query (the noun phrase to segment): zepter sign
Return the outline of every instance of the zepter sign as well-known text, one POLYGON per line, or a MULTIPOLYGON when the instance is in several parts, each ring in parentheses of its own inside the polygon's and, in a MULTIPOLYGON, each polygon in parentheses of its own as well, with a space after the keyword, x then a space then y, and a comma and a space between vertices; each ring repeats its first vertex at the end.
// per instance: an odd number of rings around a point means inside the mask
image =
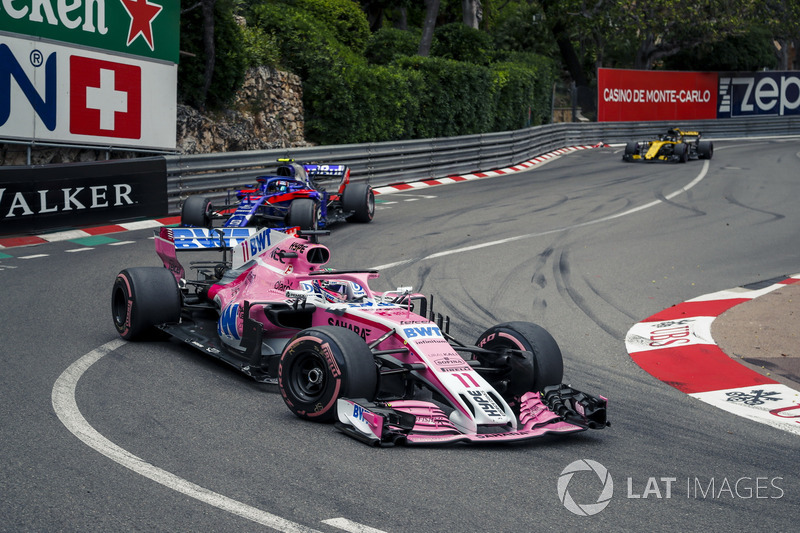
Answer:
POLYGON ((797 72, 760 72, 756 73, 734 73, 721 76, 719 82, 719 105, 717 118, 726 118, 736 116, 767 115, 776 115, 780 116, 800 114, 800 79, 797 72))

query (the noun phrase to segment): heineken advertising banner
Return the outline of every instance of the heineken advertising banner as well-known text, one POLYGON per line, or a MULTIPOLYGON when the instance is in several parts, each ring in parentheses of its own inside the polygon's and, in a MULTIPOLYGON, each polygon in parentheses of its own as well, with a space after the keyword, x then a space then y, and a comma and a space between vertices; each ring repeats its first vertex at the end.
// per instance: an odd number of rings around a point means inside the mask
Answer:
POLYGON ((174 0, 0 0, 0 30, 116 52, 136 55, 178 63, 180 1, 174 0))
POLYGON ((75 143, 90 145, 135 147, 153 149, 174 149, 176 141, 176 102, 177 64, 147 61, 47 43, 0 36, 0 138, 75 143))
POLYGON ((23 140, 148 149, 174 150, 179 32, 179 1, 159 0, 0 0, 0 139, 23 140))

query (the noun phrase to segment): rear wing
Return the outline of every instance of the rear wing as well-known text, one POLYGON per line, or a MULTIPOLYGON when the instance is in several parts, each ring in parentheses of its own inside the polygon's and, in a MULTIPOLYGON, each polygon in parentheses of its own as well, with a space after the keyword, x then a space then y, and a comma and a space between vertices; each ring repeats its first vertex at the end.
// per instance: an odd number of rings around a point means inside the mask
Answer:
POLYGON ((341 181, 349 177, 350 169, 346 165, 326 164, 304 164, 303 166, 308 176, 314 180, 337 179, 341 181))
POLYGON ((297 235, 299 227, 277 229, 267 228, 258 229, 250 227, 240 228, 178 228, 162 227, 155 231, 155 243, 157 255, 161 258, 164 265, 175 277, 179 285, 185 276, 185 269, 177 257, 177 251, 208 250, 222 251, 222 264, 227 263, 227 253, 231 251, 231 267, 236 269, 263 254, 274 244, 297 235))
POLYGON ((159 232, 163 239, 165 237, 174 242, 176 250, 229 250, 245 241, 256 232, 256 228, 250 227, 202 228, 194 227, 184 227, 180 228, 161 228, 159 232), (163 235, 166 231, 167 235, 163 235))

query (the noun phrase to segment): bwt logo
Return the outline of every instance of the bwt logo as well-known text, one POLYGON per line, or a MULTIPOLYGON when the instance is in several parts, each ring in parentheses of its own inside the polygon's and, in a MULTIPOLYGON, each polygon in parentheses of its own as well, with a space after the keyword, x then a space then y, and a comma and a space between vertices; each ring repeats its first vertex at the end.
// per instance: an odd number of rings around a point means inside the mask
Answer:
POLYGON ((4 126, 11 116, 12 107, 19 112, 20 103, 16 102, 12 105, 12 79, 41 122, 50 131, 57 129, 58 105, 69 104, 69 132, 73 134, 134 139, 141 138, 142 93, 141 68, 137 66, 73 55, 69 56, 69 79, 66 85, 58 77, 58 62, 60 58, 57 52, 50 53, 47 57, 39 50, 33 50, 25 60, 32 66, 26 70, 7 44, 0 43, 0 127, 4 126), (30 79, 38 79, 44 77, 42 95, 30 79), (64 96, 64 102, 59 104, 59 96, 64 96))
POLYGON ((749 115, 787 115, 800 114, 800 77, 787 73, 761 73, 748 77, 721 77, 719 81, 719 102, 718 117, 749 115))

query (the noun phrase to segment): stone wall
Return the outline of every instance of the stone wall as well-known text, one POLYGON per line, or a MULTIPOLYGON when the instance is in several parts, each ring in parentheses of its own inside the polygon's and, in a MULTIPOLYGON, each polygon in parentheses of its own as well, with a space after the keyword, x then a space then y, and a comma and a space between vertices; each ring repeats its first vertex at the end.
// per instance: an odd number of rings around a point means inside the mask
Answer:
MULTIPOLYGON (((249 71, 241 88, 236 94, 230 109, 206 114, 188 106, 178 104, 176 122, 176 150, 182 154, 194 154, 308 146, 304 138, 304 130, 301 79, 295 75, 264 67, 258 67, 249 71)), ((31 162, 35 165, 137 157, 134 152, 64 148, 34 147, 31 153, 31 162)), ((0 144, 0 165, 26 165, 27 145, 0 144)))

